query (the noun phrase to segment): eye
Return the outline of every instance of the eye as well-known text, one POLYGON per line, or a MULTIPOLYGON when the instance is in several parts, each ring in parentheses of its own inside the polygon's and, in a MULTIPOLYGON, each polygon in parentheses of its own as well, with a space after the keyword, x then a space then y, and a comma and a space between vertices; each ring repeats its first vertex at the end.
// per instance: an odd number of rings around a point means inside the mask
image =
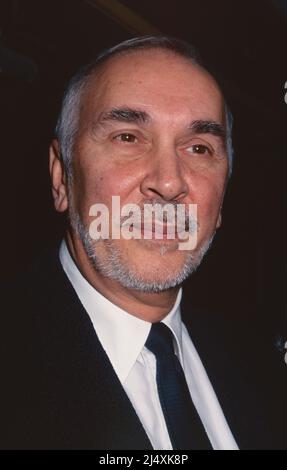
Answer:
POLYGON ((189 149, 187 149, 189 153, 202 154, 202 155, 207 154, 211 155, 212 153, 210 149, 210 148, 205 145, 201 144, 194 144, 191 146, 187 148, 189 149))
POLYGON ((115 140, 126 143, 136 143, 138 139, 137 138, 135 135, 128 133, 122 133, 114 137, 114 141, 115 140))

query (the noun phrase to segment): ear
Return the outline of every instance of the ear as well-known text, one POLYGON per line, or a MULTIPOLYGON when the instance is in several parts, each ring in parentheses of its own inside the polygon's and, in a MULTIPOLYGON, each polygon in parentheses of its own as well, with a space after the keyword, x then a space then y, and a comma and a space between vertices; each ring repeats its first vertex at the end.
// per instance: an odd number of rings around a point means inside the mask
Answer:
POLYGON ((67 210, 68 206, 67 188, 66 181, 66 177, 64 167, 62 161, 60 157, 59 145, 57 140, 53 140, 50 146, 49 159, 49 169, 51 178, 52 188, 52 193, 54 201, 54 206, 57 212, 63 212, 67 210))
POLYGON ((216 225, 216 229, 220 228, 220 227, 222 223, 222 215, 221 208, 220 210, 217 221, 216 225))

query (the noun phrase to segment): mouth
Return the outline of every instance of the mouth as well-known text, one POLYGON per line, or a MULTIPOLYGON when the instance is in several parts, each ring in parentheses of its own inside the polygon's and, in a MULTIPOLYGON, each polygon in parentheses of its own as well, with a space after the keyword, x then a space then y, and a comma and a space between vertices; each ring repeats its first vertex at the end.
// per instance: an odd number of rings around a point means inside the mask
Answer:
POLYGON ((174 224, 168 224, 160 222, 156 220, 154 221, 148 221, 144 223, 134 224, 127 224, 123 223, 122 226, 128 233, 132 234, 132 238, 151 240, 159 242, 164 240, 170 242, 181 239, 187 234, 186 226, 178 226, 174 224))

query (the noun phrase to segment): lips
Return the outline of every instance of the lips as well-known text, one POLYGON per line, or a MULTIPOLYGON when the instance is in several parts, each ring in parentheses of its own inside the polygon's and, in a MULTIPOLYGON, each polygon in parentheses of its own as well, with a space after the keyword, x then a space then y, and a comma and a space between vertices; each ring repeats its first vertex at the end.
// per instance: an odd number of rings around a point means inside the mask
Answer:
POLYGON ((185 240, 191 235, 197 232, 197 222, 193 215, 186 213, 186 208, 178 207, 176 212, 168 213, 166 208, 164 212, 160 206, 159 213, 155 211, 156 207, 152 206, 145 206, 145 211, 143 212, 133 213, 132 218, 129 214, 121 218, 121 227, 124 231, 126 235, 125 238, 132 239, 130 238, 143 239, 158 240, 162 239, 167 240, 185 240))
POLYGON ((137 224, 135 223, 131 224, 127 222, 122 224, 122 227, 127 228, 135 235, 142 235, 136 238, 157 239, 170 239, 170 240, 178 238, 178 234, 186 232, 185 226, 181 226, 177 227, 177 225, 173 224, 166 224, 156 220, 154 221, 145 221, 145 223, 141 223, 137 224))

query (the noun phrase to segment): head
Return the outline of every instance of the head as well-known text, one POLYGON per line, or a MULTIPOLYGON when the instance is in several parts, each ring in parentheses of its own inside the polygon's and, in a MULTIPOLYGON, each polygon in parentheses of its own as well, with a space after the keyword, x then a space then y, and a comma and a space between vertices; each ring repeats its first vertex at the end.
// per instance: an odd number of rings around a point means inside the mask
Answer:
POLYGON ((51 147, 50 167, 53 185, 53 192, 56 210, 69 213, 69 231, 74 242, 74 246, 94 269, 95 275, 112 279, 126 288, 150 292, 159 292, 180 285, 199 265, 221 223, 221 210, 225 188, 232 168, 231 117, 221 91, 215 80, 201 64, 195 51, 191 46, 181 41, 164 37, 145 37, 126 41, 99 55, 92 63, 85 67, 72 79, 66 92, 56 130, 56 138, 51 147), (196 204, 198 221, 196 247, 190 250, 178 250, 178 240, 112 239, 93 241, 89 235, 90 207, 96 203, 103 203, 112 212, 112 196, 120 196, 121 204, 137 204, 142 210, 144 205, 151 203, 182 205, 196 204))

